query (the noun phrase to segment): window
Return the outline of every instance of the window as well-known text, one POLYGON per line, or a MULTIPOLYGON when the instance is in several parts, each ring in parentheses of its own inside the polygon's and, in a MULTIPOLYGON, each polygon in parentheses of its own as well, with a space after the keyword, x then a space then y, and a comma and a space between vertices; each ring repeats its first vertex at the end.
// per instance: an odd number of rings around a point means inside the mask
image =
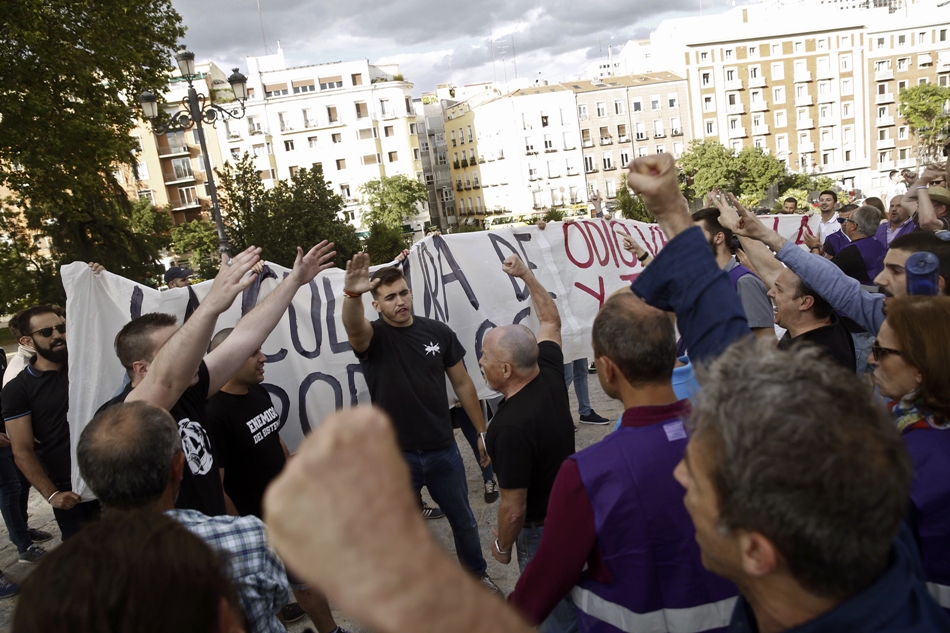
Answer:
POLYGON ((781 62, 771 63, 771 72, 773 81, 777 81, 784 80, 784 63, 781 62))
POLYGON ((678 159, 682 156, 684 148, 684 144, 681 142, 673 142, 673 152, 674 158, 678 159))
POLYGON ((230 152, 233 160, 240 160, 241 156, 240 148, 231 148, 230 152))
POLYGON ((706 71, 701 73, 701 85, 704 87, 710 87, 713 85, 711 73, 710 71, 706 71))
POLYGON ((646 140, 646 130, 644 122, 638 122, 634 125, 636 125, 636 140, 646 140))
POLYGON ((851 78, 843 78, 841 81, 841 95, 853 95, 853 82, 851 78))
POLYGON ((920 44, 924 44, 928 43, 927 40, 927 35, 926 31, 920 31, 917 35, 917 43, 920 44))
POLYGON ((614 100, 614 112, 616 115, 620 115, 624 114, 624 100, 614 100))
POLYGON ((606 117, 606 102, 596 102, 596 107, 597 117, 606 117))
POLYGON ((748 57, 750 58, 754 58, 758 57, 758 50, 757 46, 748 46, 748 57))
POLYGON ((621 150, 620 155, 620 167, 626 167, 630 162, 630 151, 625 149, 626 150, 621 150))
POLYGON ((375 128, 366 128, 358 130, 358 139, 364 140, 367 139, 371 139, 376 137, 375 128))
POLYGON ((371 154, 365 155, 362 158, 362 165, 373 165, 378 163, 377 155, 375 153, 371 154))
POLYGON ((318 78, 318 82, 321 90, 327 90, 331 89, 342 88, 342 76, 332 76, 330 77, 324 77, 318 78))
POLYGON ((943 42, 947 40, 947 29, 941 29, 939 32, 939 42, 943 42))
POLYGON ((594 156, 585 155, 584 159, 585 163, 585 169, 586 173, 590 173, 595 171, 594 160, 594 156))
POLYGON ((346 169, 346 160, 344 159, 338 159, 335 161, 337 170, 342 170, 346 169))
POLYGON ((704 95, 703 98, 703 112, 715 112, 715 103, 713 95, 704 95))
POLYGON ((369 116, 368 107, 365 102, 358 102, 354 104, 356 113, 357 119, 366 118, 369 116))
POLYGON ((266 155, 265 148, 265 144, 256 144, 252 146, 252 152, 255 157, 260 157, 266 155))
POLYGON ((786 97, 785 90, 784 86, 778 86, 773 88, 773 102, 776 104, 782 104, 786 102, 786 97))
POLYGON ((575 148, 575 143, 573 135, 566 131, 563 135, 563 149, 570 150, 575 148))
POLYGON ((362 79, 362 75, 359 73, 354 73, 356 74, 351 74, 351 82, 353 86, 358 86, 363 84, 362 79))
POLYGON ((421 158, 421 153, 419 148, 413 148, 413 156, 414 160, 420 160, 421 158))
POLYGON ((726 69, 725 77, 727 82, 730 81, 734 81, 736 78, 736 69, 732 68, 728 68, 730 69, 726 69))
MULTIPOLYGON (((897 83, 898 89, 898 93, 899 93, 907 88, 907 81, 905 80, 899 80, 897 83)), ((946 84, 942 84, 940 85, 944 85, 946 84)))
MULTIPOLYGON (((394 113, 391 108, 390 103, 388 99, 380 99, 380 111, 382 117, 386 118, 395 117, 394 113)), ((359 112, 358 113, 358 118, 360 118, 359 112)), ((359 111, 359 105, 357 107, 359 111)))
POLYGON ((786 134, 781 134, 776 136, 776 148, 778 152, 788 152, 788 138, 786 134))
POLYGON ((391 151, 387 153, 388 162, 393 163, 391 162, 396 162, 398 159, 398 152, 396 151, 391 151))
POLYGON ((285 151, 294 151, 295 147, 294 146, 294 141, 292 140, 286 140, 285 142, 284 140, 284 145, 285 151))
POLYGON ((750 79, 757 79, 760 75, 760 68, 757 64, 749 67, 749 75, 750 79))
POLYGON ((853 106, 853 101, 841 102, 841 118, 852 118, 853 116, 852 112, 853 106))
POLYGON ((793 47, 795 54, 804 52, 804 42, 802 41, 795 41, 793 47))
POLYGON ((909 58, 899 58, 897 61, 897 71, 907 71, 909 68, 909 58))
POLYGON ((819 119, 826 119, 830 118, 831 114, 831 110, 830 106, 822 105, 819 110, 819 119))
POLYGON ((637 156, 639 157, 643 157, 648 155, 648 148, 644 145, 642 145, 637 148, 637 156))
POLYGON ((549 150, 553 149, 553 139, 550 134, 545 134, 544 137, 544 146, 545 150, 549 150))
MULTIPOLYGON (((548 115, 545 111, 541 111, 540 115, 541 123, 541 127, 548 127, 549 123, 549 119, 548 115)), ((471 143, 471 134, 469 134, 469 140, 471 143)), ((469 129, 472 127, 468 125, 469 129)))
POLYGON ((436 155, 436 161, 437 165, 447 165, 447 152, 438 152, 436 155))
POLYGON ((724 54, 724 58, 725 60, 729 60, 733 59, 733 49, 725 49, 724 54))
POLYGON ((314 92, 316 88, 313 80, 306 80, 300 82, 296 81, 292 82, 293 84, 293 94, 301 94, 310 92, 314 92))
POLYGON ((627 135, 627 128, 626 124, 618 124, 617 129, 618 142, 624 143, 629 141, 629 137, 627 135))
POLYGON ((736 130, 740 128, 740 121, 739 117, 730 117, 728 121, 730 130, 736 130))
POLYGON ((384 126, 384 136, 387 137, 393 137, 394 135, 394 126, 389 125, 391 126, 384 126))
POLYGON ((786 110, 777 110, 774 114, 774 123, 776 128, 785 128, 787 125, 786 110))
POLYGON ((843 72, 850 72, 852 69, 852 56, 849 54, 845 55, 841 55, 839 59, 840 71, 843 72))
POLYGON ((713 119, 709 119, 704 122, 705 124, 705 135, 715 135, 716 131, 716 121, 713 119))
POLYGON ((675 136, 682 133, 681 122, 679 117, 671 117, 670 122, 671 134, 675 136))
POLYGON ((590 147, 594 144, 591 139, 590 130, 588 129, 581 130, 582 134, 582 145, 585 147, 590 147))
POLYGON ((180 180, 188 178, 193 178, 193 173, 190 158, 176 158, 171 161, 175 181, 176 180, 180 180))
POLYGON ((883 37, 878 37, 876 42, 876 46, 877 50, 881 50, 884 48, 885 42, 885 38, 883 37))
POLYGON ((612 153, 606 152, 602 154, 603 167, 605 171, 614 169, 613 162, 613 158, 612 153))
POLYGON ((709 57, 709 53, 705 51, 701 52, 700 51, 699 58, 700 56, 700 61, 708 61, 709 57))
POLYGON ((534 142, 532 138, 531 137, 527 137, 526 136, 525 141, 526 152, 530 153, 535 151, 534 146, 534 142))
POLYGON ((660 99, 659 95, 651 95, 650 99, 651 105, 651 110, 656 111, 660 109, 660 99))
POLYGON ((928 84, 928 80, 927 77, 920 77, 918 80, 918 85, 928 84))
POLYGON ((599 129, 601 144, 606 144, 611 142, 609 130, 608 126, 604 126, 599 129))
POLYGON ((877 110, 877 114, 878 118, 883 118, 887 116, 887 107, 885 106, 879 106, 877 110))
POLYGON ((642 102, 640 98, 635 98, 637 99, 632 100, 633 111, 638 112, 642 111, 642 102))
POLYGON ((818 84, 818 93, 820 97, 829 95, 831 92, 831 81, 820 81, 818 84))
POLYGON ((286 95, 288 94, 288 88, 286 82, 281 84, 264 85, 265 95, 268 98, 286 95))
POLYGON ((329 123, 334 123, 339 121, 337 110, 336 106, 327 106, 327 114, 329 123))
POLYGON ((854 130, 853 126, 843 126, 842 131, 842 140, 844 144, 854 143, 854 130))
POLYGON ((588 107, 587 104, 578 104, 578 116, 580 120, 585 120, 589 119, 588 107))
POLYGON ((562 125, 567 125, 570 123, 569 118, 568 110, 565 108, 560 108, 560 121, 562 125))
POLYGON ((467 134, 468 142, 471 143, 473 142, 473 132, 471 124, 466 126, 467 130, 467 134))
POLYGON ((351 197, 350 188, 348 184, 340 184, 340 194, 343 198, 348 199, 351 197))
POLYGON ((906 35, 902 34, 898 35, 897 44, 899 46, 904 46, 907 44, 907 40, 906 35))
POLYGON ((559 165, 558 165, 560 161, 547 161, 548 177, 551 178, 556 178, 560 177, 559 165))
POLYGON ((908 140, 908 126, 900 126, 898 129, 898 137, 897 135, 898 140, 908 140))
POLYGON ((154 196, 152 190, 141 190, 137 192, 138 199, 143 200, 147 200, 154 205, 154 196))
POLYGON ((823 38, 817 40, 817 50, 821 51, 822 50, 827 50, 827 40, 823 38))

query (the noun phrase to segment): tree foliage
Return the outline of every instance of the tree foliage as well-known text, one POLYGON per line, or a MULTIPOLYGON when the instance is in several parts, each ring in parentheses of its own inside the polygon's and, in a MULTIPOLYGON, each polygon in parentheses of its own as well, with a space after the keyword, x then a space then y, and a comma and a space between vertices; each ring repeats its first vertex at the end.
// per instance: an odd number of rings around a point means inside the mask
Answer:
POLYGON ((680 159, 679 163, 685 180, 684 187, 684 195, 691 201, 705 195, 707 191, 717 187, 734 193, 744 204, 755 205, 765 197, 770 187, 776 183, 781 183, 787 172, 784 164, 774 156, 766 153, 761 148, 745 147, 737 155, 730 149, 715 141, 694 141, 680 159))
POLYGON ((343 199, 332 191, 326 182, 320 169, 302 169, 289 181, 279 181, 271 190, 265 190, 251 157, 246 154, 238 163, 226 165, 216 172, 225 228, 234 253, 253 245, 263 248, 263 258, 289 268, 294 264, 297 246, 307 249, 324 239, 334 242, 337 255, 334 261, 341 268, 360 248, 359 239, 354 228, 338 216, 344 205, 343 199))
POLYGON ((171 237, 175 252, 182 256, 188 255, 187 259, 179 259, 179 265, 195 270, 199 277, 207 279, 213 278, 217 273, 220 263, 217 232, 214 224, 206 220, 192 220, 176 226, 171 230, 171 237))
POLYGON ((562 209, 552 208, 547 210, 541 219, 546 222, 555 222, 562 221, 564 217, 564 212, 562 209))
POLYGON ((626 179, 621 177, 617 191, 615 209, 623 218, 648 223, 654 223, 655 219, 649 211, 640 196, 630 192, 626 185, 626 179))
POLYGON ((369 254, 371 265, 385 264, 394 260, 401 251, 408 246, 400 228, 396 228, 382 223, 377 223, 370 226, 369 234, 364 241, 364 250, 369 254))
POLYGON ((933 83, 924 83, 900 91, 898 110, 899 114, 907 123, 915 137, 918 166, 942 160, 942 147, 948 141, 947 132, 950 123, 950 113, 945 109, 945 105, 950 98, 950 88, 939 86, 933 83))
POLYGON ((364 197, 363 203, 367 208, 366 223, 370 225, 381 223, 394 227, 400 227, 404 222, 417 214, 417 203, 427 201, 427 192, 424 185, 414 178, 399 174, 391 177, 384 176, 370 181, 360 187, 360 191, 364 197))

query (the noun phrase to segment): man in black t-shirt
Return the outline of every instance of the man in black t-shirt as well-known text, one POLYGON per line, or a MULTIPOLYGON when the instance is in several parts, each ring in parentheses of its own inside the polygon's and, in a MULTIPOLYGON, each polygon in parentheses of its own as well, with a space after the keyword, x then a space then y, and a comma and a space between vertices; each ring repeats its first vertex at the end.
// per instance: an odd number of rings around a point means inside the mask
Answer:
MULTIPOLYGON (((258 348, 232 378, 207 403, 205 421, 214 443, 217 463, 225 491, 241 516, 251 515, 263 519, 262 502, 264 492, 271 481, 278 476, 291 455, 279 435, 281 420, 267 391, 261 384, 264 379, 265 355, 258 348)), ((319 633, 332 633, 338 629, 326 598, 314 589, 291 578, 290 583, 299 606, 311 619, 319 633)), ((215 335, 210 346, 211 353, 227 340, 235 328, 226 328, 215 335)))
POLYGON ((323 241, 304 254, 300 248, 292 271, 258 306, 243 316, 226 342, 205 357, 203 352, 207 349, 217 317, 229 308, 240 293, 258 279, 256 274, 246 275, 259 260, 260 248, 250 247, 222 265, 210 291, 189 319, 179 328, 174 317, 158 313, 146 314, 126 324, 118 334, 115 343, 116 353, 131 380, 124 392, 105 405, 142 400, 169 411, 178 425, 187 464, 176 504, 176 508, 197 510, 211 516, 237 512, 232 508, 228 508, 216 462, 214 445, 204 425, 206 401, 234 376, 254 351, 258 349, 279 321, 299 288, 308 283, 320 272, 332 266, 333 244, 323 241))
MULTIPOLYGON (((492 556, 503 565, 510 562, 513 547, 517 546, 519 567, 522 573, 540 544, 551 489, 563 461, 574 452, 574 428, 563 371, 560 317, 554 301, 523 261, 514 254, 504 261, 502 268, 506 273, 523 281, 532 299, 539 326, 537 337, 524 325, 516 324, 493 328, 484 338, 482 355, 479 362, 488 385, 504 396, 490 424, 486 439, 486 445, 497 475, 501 492, 496 538, 491 547, 492 556)), ((567 631, 576 629, 573 607, 563 599, 547 619, 541 630, 567 631)))
MULTIPOLYGON (((415 492, 425 485, 446 516, 452 529, 458 557, 463 566, 480 578, 490 590, 500 592, 486 573, 487 566, 481 550, 477 523, 469 504, 465 470, 455 441, 445 380, 447 374, 459 401, 480 434, 485 433, 485 424, 475 387, 462 361, 465 351, 455 334, 445 323, 412 314, 412 294, 401 271, 394 267, 379 268, 370 279, 368 254, 358 253, 347 264, 342 315, 349 342, 360 362, 373 402, 386 411, 392 419, 403 455, 409 467, 415 492), (361 296, 368 291, 373 293, 373 306, 382 317, 372 323, 365 318, 361 296)), ((478 439, 482 465, 488 464, 483 435, 478 439)))

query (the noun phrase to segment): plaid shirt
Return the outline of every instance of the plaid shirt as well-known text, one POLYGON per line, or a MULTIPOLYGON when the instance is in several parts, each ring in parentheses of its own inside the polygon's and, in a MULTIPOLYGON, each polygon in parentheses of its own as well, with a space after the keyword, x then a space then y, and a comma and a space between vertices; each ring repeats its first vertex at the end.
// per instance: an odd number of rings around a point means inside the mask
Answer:
POLYGON ((208 544, 219 554, 228 566, 231 578, 246 614, 250 633, 285 633, 285 629, 276 616, 277 612, 290 601, 286 571, 282 562, 268 543, 264 524, 257 517, 207 516, 195 510, 173 509, 165 513, 208 544))

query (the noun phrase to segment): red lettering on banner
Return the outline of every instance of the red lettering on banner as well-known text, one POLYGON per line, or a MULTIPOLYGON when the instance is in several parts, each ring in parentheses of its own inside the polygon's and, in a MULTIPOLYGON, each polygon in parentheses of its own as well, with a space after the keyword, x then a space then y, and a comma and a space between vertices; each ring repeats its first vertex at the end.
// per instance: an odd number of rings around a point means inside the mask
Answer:
POLYGON ((602 276, 598 276, 599 284, 599 292, 594 290, 579 282, 575 282, 575 287, 586 292, 599 301, 599 307, 602 307, 604 302, 605 296, 604 281, 602 276))
POLYGON ((577 223, 565 223, 562 224, 564 236, 564 242, 565 252, 567 256, 572 263, 580 268, 587 268, 591 267, 594 261, 594 252, 589 238, 583 229, 579 226, 577 227, 581 236, 583 237, 588 251, 589 259, 583 263, 579 262, 574 256, 571 249, 568 233, 570 227, 577 223))
POLYGON ((773 217, 773 227, 772 227, 774 231, 779 232, 779 217, 775 216, 777 217, 773 217))
POLYGON ((641 273, 632 273, 630 274, 620 275, 620 279, 627 282, 632 284, 641 273))
MULTIPOLYGON (((637 262, 636 262, 634 254, 626 251, 618 241, 617 243, 617 249, 619 253, 619 257, 622 262, 629 267, 636 267, 637 262), (626 253, 630 258, 629 262, 624 256, 626 253)), ((613 230, 615 226, 616 226, 622 229, 624 233, 633 237, 628 227, 622 223, 617 221, 611 221, 610 228, 615 240, 622 240, 622 237, 613 230)))
POLYGON ((798 245, 804 244, 803 234, 807 230, 808 234, 812 234, 810 227, 808 223, 809 217, 807 216, 802 216, 801 222, 798 231, 795 241, 795 244, 798 245))
POLYGON ((606 239, 602 230, 596 223, 584 221, 580 223, 588 235, 593 251, 596 255, 598 263, 602 267, 610 262, 610 250, 606 239), (605 250, 602 257, 599 248, 598 241, 593 237, 592 230, 596 230, 598 234, 603 247, 605 250))

